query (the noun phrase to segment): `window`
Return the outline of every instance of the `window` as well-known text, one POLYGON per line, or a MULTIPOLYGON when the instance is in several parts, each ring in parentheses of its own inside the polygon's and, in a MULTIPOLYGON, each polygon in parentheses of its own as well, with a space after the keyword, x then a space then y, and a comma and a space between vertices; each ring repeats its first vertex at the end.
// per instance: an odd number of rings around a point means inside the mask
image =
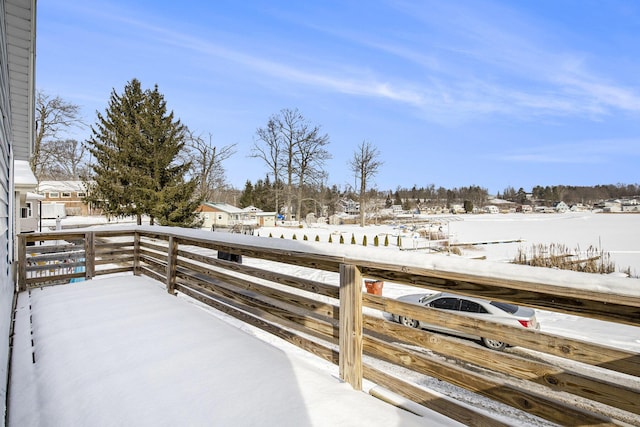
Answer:
POLYGON ((59 198, 60 196, 59 197, 59 192, 49 192, 48 195, 49 198, 59 198))
POLYGON ((77 192, 77 196, 78 198, 82 198, 86 197, 86 192, 77 192))
POLYGON ((487 311, 484 307, 477 303, 463 299, 461 299, 460 311, 466 312, 477 313, 487 313, 487 311))
POLYGON ((222 220, 223 219, 221 214, 218 215, 218 220, 222 220))
POLYGON ((436 300, 429 305, 434 308, 449 310, 459 310, 459 299, 450 297, 444 297, 436 300))
POLYGON ((61 194, 63 198, 70 198, 71 196, 71 192, 62 192, 61 194))
POLYGON ((518 306, 511 304, 500 302, 491 301, 491 305, 492 305, 499 308, 504 311, 508 313, 513 314, 517 311, 518 311, 518 306))
POLYGON ((32 202, 26 202, 26 206, 21 208, 21 218, 32 218, 33 214, 32 209, 32 202))

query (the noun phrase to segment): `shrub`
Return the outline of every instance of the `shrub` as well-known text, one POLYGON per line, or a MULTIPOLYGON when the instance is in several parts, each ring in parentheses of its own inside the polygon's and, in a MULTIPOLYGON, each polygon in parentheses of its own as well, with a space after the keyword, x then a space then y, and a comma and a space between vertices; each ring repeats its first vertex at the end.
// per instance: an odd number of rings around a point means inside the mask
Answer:
POLYGON ((344 244, 344 239, 343 235, 340 235, 340 239, 339 243, 342 244, 344 244))
POLYGON ((351 240, 351 244, 354 245, 356 244, 356 240, 354 235, 352 232, 351 240))
POLYGON ((315 240, 317 242, 321 241, 320 240, 319 235, 316 235, 315 240))
POLYGON ((367 236, 365 235, 364 234, 362 244, 363 246, 367 246, 367 236))
POLYGON ((377 235, 374 238, 374 246, 377 247, 379 246, 379 239, 377 235))
POLYGON ((385 235, 384 246, 389 246, 389 242, 388 235, 385 235))

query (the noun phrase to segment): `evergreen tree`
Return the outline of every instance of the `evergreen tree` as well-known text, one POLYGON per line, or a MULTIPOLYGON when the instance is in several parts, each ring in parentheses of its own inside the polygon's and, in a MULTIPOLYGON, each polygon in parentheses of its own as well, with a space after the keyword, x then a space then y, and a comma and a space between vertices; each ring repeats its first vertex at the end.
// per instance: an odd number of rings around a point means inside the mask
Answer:
POLYGON ((92 166, 94 184, 90 188, 88 199, 102 208, 105 215, 119 217, 134 215, 138 216, 139 221, 142 214, 142 208, 135 203, 136 195, 132 188, 141 176, 140 156, 135 156, 135 148, 140 142, 140 133, 135 131, 139 126, 136 112, 142 109, 143 95, 139 81, 134 80, 125 87, 123 94, 119 96, 113 89, 108 107, 104 114, 98 113, 98 119, 88 143, 90 152, 96 161, 92 166))
POLYGON ((250 180, 246 180, 245 187, 239 199, 239 207, 244 208, 254 204, 253 202, 254 194, 254 187, 250 180))
POLYGON ((135 215, 140 225, 142 215, 148 215, 153 223, 156 218, 161 225, 190 226, 200 226, 196 211, 201 201, 194 197, 198 182, 194 180, 187 181, 185 176, 191 165, 177 161, 185 145, 185 130, 179 120, 174 120, 173 112, 167 113, 166 102, 156 86, 151 90, 143 91, 138 80, 134 79, 126 85, 122 96, 112 91, 109 105, 104 114, 98 113, 98 119, 88 143, 89 150, 96 160, 92 167, 94 184, 91 188, 89 200, 101 204, 106 215, 122 216, 135 215))
POLYGON ((394 197, 394 202, 392 202, 396 205, 402 205, 402 200, 398 191, 396 191, 394 197))

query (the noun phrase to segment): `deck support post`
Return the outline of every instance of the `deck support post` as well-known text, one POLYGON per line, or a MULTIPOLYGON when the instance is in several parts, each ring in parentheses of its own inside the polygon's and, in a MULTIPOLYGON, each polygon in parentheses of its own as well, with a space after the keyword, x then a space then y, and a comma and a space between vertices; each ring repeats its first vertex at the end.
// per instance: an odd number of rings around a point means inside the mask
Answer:
POLYGON ((362 390, 363 367, 362 362, 363 338, 362 299, 362 278, 360 270, 354 265, 340 264, 340 288, 339 293, 340 297, 339 324, 339 375, 342 380, 348 383, 356 390, 362 390))
POLYGON ((176 275, 177 267, 178 245, 177 239, 173 236, 169 236, 168 247, 168 256, 166 276, 166 284, 168 293, 175 294, 176 275))

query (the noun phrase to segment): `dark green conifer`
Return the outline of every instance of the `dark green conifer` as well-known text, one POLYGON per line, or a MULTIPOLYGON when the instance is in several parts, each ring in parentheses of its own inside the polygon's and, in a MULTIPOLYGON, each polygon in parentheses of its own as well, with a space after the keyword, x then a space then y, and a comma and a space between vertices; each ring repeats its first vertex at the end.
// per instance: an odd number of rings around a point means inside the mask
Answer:
POLYGON ((166 101, 156 85, 153 90, 142 90, 140 82, 134 79, 125 86, 121 96, 113 90, 105 114, 98 113, 97 123, 92 128, 92 135, 88 141, 89 150, 95 160, 93 165, 88 200, 101 206, 105 215, 117 217, 135 215, 140 225, 142 215, 149 215, 152 225, 156 219, 161 225, 197 227, 201 224, 196 212, 201 200, 194 197, 198 181, 185 178, 191 163, 180 162, 179 157, 185 146, 185 128, 174 116, 173 112, 167 112, 166 101))

